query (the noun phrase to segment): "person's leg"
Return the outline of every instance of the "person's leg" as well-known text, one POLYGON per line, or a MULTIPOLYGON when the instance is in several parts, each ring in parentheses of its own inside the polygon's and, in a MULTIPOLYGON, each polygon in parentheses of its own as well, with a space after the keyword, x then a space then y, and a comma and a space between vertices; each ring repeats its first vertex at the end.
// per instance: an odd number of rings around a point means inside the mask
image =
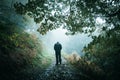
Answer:
POLYGON ((59 53, 59 59, 60 65, 62 61, 61 57, 61 53, 59 53))
POLYGON ((58 65, 58 54, 56 52, 56 65, 58 65))

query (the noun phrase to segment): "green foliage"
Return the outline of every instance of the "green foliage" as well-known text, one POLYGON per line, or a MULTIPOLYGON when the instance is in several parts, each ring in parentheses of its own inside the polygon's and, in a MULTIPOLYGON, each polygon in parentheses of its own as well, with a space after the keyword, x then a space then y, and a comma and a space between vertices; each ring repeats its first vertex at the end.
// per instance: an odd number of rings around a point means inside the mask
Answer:
POLYGON ((106 22, 114 24, 114 25, 119 23, 120 19, 120 15, 119 14, 120 10, 119 7, 120 5, 117 3, 120 3, 120 1, 118 0, 75 0, 77 1, 73 0, 72 1, 68 0, 60 0, 56 1, 48 0, 29 0, 28 3, 27 2, 24 6, 22 3, 15 3, 14 6, 17 13, 24 15, 26 14, 31 17, 35 19, 33 20, 37 23, 42 23, 39 28, 38 30, 41 34, 45 34, 47 31, 52 30, 58 28, 62 25, 63 25, 65 29, 67 29, 69 33, 74 34, 78 32, 90 33, 95 31, 95 23, 96 17, 100 17, 106 20, 106 22), (86 27, 91 28, 91 30, 88 30, 84 31, 83 28, 86 27), (67 9, 68 6, 68 10, 69 11, 65 12, 67 9), (117 23, 114 22, 117 21, 117 23), (49 26, 52 25, 51 27, 49 26), (46 25, 43 25, 44 24, 46 25))
MULTIPOLYGON (((0 79, 2 80, 6 80, 10 79, 14 80, 14 78, 18 80, 25 79, 30 79, 33 71, 38 71, 42 69, 47 67, 50 63, 51 61, 51 57, 47 58, 47 56, 43 56, 47 54, 48 53, 43 53, 43 49, 42 45, 43 45, 41 41, 34 35, 31 35, 27 33, 21 28, 15 25, 16 24, 8 23, 4 23, 0 21, 0 65, 1 63, 0 70, 0 79)), ((33 73, 37 74, 36 72, 33 73)))
POLYGON ((81 57, 77 54, 73 54, 69 55, 66 55, 64 56, 67 61, 74 67, 72 68, 75 68, 78 74, 78 77, 79 75, 81 80, 83 76, 83 80, 100 80, 105 79, 104 75, 105 75, 104 71, 97 65, 95 63, 88 61, 87 61, 82 57, 81 57))
POLYGON ((120 53, 119 55, 120 49, 120 38, 119 40, 120 34, 120 28, 116 27, 116 28, 110 30, 105 32, 105 33, 100 35, 97 37, 93 37, 93 41, 84 48, 85 53, 86 53, 84 57, 87 60, 93 62, 98 65, 106 72, 107 80, 109 79, 110 80, 115 80, 113 79, 119 80, 119 76, 117 75, 120 75, 119 73, 120 71, 119 66, 120 68, 120 61, 119 63, 120 53))
POLYGON ((35 46, 33 41, 30 39, 30 35, 29 35, 22 30, 22 29, 17 27, 14 25, 9 24, 3 25, 5 24, 0 23, 0 27, 1 25, 0 30, 1 34, 0 35, 0 40, 1 48, 5 51, 9 50, 8 51, 7 54, 9 51, 10 50, 15 50, 15 48, 23 48, 24 50, 25 47, 29 47, 30 45, 30 48, 34 48, 34 46, 35 46))

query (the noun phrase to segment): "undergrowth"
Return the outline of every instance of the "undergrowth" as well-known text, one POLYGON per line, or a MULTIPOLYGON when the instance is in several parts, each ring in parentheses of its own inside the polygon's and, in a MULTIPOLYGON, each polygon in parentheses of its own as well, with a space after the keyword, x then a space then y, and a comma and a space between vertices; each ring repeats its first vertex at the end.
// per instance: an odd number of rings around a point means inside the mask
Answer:
POLYGON ((0 80, 29 80, 33 79, 38 75, 42 73, 47 66, 51 63, 51 58, 47 56, 47 52, 44 51, 44 46, 43 48, 42 44, 43 46, 42 41, 40 41, 37 37, 37 36, 31 34, 31 35, 27 33, 21 28, 11 23, 4 23, 0 21, 0 80))

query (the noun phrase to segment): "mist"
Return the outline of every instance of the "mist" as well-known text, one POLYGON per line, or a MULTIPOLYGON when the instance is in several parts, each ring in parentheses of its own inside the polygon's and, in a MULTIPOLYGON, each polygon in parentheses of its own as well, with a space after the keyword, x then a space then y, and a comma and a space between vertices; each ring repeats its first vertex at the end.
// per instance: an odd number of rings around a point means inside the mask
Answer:
POLYGON ((78 54, 83 55, 84 53, 82 51, 83 47, 88 44, 88 43, 92 41, 92 38, 88 37, 88 35, 86 34, 78 34, 80 33, 73 35, 68 35, 64 34, 68 31, 64 29, 62 29, 62 25, 60 28, 47 32, 47 34, 43 35, 42 35, 38 32, 37 31, 37 30, 39 26, 39 24, 36 24, 33 19, 32 19, 29 17, 25 15, 26 16, 22 16, 18 14, 16 14, 16 12, 14 10, 12 5, 16 2, 19 1, 21 2, 22 1, 22 3, 26 3, 27 1, 28 0, 13 0, 15 1, 10 0, 6 0, 6 1, 2 1, 1 4, 2 2, 5 4, 3 5, 9 7, 7 11, 6 9, 6 11, 1 9, 1 13, 2 11, 1 15, 3 16, 7 15, 7 19, 8 19, 12 22, 21 27, 23 27, 26 32, 30 34, 35 34, 42 42, 48 51, 48 52, 53 53, 54 53, 54 48, 53 48, 55 43, 58 42, 60 42, 61 43, 63 48, 62 51, 63 52, 69 54, 74 53, 72 52, 77 52, 78 54), (9 15, 9 19, 8 17, 9 15))
POLYGON ((81 56, 85 54, 82 52, 83 47, 90 43, 92 40, 92 38, 87 36, 89 35, 87 34, 81 33, 83 34, 78 33, 74 35, 68 35, 64 34, 68 31, 67 30, 62 28, 62 25, 60 28, 52 30, 53 31, 48 31, 47 33, 43 35, 38 32, 37 31, 37 30, 39 26, 39 24, 36 24, 33 19, 29 18, 31 17, 26 16, 25 19, 27 21, 26 25, 27 24, 25 27, 25 31, 30 34, 35 34, 39 39, 40 40, 41 40, 44 45, 44 48, 48 50, 47 51, 50 53, 53 53, 54 55, 54 45, 56 42, 60 42, 61 43, 63 48, 62 47, 62 52, 65 53, 69 54, 74 53, 74 52, 79 54, 81 56))
POLYGON ((66 53, 70 54, 74 52, 76 52, 80 54, 80 55, 84 55, 83 54, 82 50, 84 46, 88 44, 88 43, 92 41, 93 40, 89 37, 88 36, 87 34, 81 34, 71 35, 67 35, 65 34, 66 32, 67 31, 61 28, 59 28, 57 29, 49 32, 45 35, 41 36, 42 38, 43 43, 49 48, 47 49, 51 49, 49 50, 53 51, 53 47, 56 42, 60 42, 61 43, 63 47, 62 51, 66 53))
MULTIPOLYGON (((68 31, 64 29, 62 29, 62 27, 48 32, 44 35, 42 35, 38 32, 37 31, 38 25, 36 24, 35 23, 32 19, 31 21, 27 21, 30 22, 28 26, 27 24, 25 31, 29 33, 30 34, 34 34, 39 38, 50 53, 54 53, 54 45, 56 42, 60 42, 61 43, 63 48, 62 51, 63 52, 69 54, 74 53, 72 52, 77 52, 78 54, 83 55, 84 53, 82 51, 83 47, 88 44, 88 43, 92 41, 92 39, 90 36, 89 38, 87 34, 80 34, 80 33, 73 35, 68 35, 64 34, 68 31)), ((30 20, 29 18, 28 20, 30 20)))

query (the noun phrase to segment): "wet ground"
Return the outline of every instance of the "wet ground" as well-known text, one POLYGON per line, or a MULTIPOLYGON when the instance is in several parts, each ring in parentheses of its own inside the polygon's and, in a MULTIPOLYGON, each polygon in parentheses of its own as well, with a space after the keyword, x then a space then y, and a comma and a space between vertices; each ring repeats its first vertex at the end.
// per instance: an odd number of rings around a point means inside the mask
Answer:
POLYGON ((75 69, 69 64, 67 62, 65 59, 62 59, 62 64, 56 65, 55 66, 55 61, 53 61, 53 63, 46 69, 45 73, 41 74, 43 75, 38 76, 37 80, 80 80, 80 77, 75 69))

